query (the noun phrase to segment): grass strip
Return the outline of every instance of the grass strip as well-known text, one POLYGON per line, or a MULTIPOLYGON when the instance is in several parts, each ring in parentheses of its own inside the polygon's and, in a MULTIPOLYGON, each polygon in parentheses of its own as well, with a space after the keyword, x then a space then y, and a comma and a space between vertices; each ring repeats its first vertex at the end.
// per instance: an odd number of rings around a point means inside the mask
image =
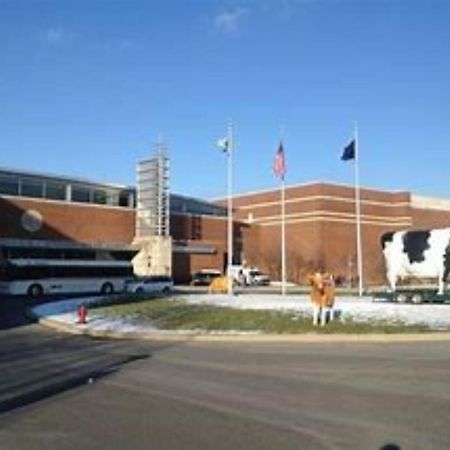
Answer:
POLYGON ((99 306, 98 313, 102 316, 108 316, 112 318, 128 319, 153 326, 161 329, 172 330, 235 331, 270 333, 277 334, 290 334, 314 332, 322 334, 344 333, 349 334, 360 334, 377 333, 386 334, 432 332, 428 326, 416 325, 394 324, 380 321, 372 323, 336 320, 323 327, 312 326, 311 317, 293 311, 241 310, 231 308, 189 304, 181 299, 171 299, 153 299, 145 300, 141 299, 137 302, 129 302, 106 306, 99 306))

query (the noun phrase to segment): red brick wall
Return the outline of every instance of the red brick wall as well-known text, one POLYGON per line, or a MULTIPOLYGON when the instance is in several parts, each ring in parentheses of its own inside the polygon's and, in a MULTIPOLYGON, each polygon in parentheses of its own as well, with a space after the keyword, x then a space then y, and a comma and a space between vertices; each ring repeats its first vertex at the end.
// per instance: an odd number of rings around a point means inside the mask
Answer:
MULTIPOLYGON (((182 243, 187 247, 199 247, 206 246, 214 249, 214 254, 188 254, 175 252, 173 255, 173 273, 174 279, 178 282, 186 282, 190 281, 190 275, 203 269, 216 269, 223 272, 226 266, 227 256, 227 217, 220 218, 207 216, 187 215, 175 215, 171 217, 171 234, 175 245, 182 243)), ((236 222, 234 225, 234 236, 235 246, 233 251, 235 260, 240 257, 240 253, 239 242, 241 241, 240 237, 248 227, 240 223, 236 222)))
POLYGON ((130 209, 109 207, 96 205, 83 205, 72 203, 57 202, 9 197, 0 197, 0 210, 2 214, 2 220, 0 220, 0 237, 35 239, 59 239, 86 242, 98 242, 124 244, 131 244, 135 233, 135 211, 130 209), (23 227, 21 219, 26 210, 35 210, 42 216, 43 222, 42 228, 35 232, 28 231, 23 227))
MULTIPOLYGON (((304 282, 305 274, 311 269, 321 267, 343 277, 355 279, 357 274, 356 259, 355 193, 353 187, 317 183, 286 188, 286 221, 287 267, 289 279, 300 282, 304 282)), ((370 189, 361 189, 361 206, 364 280, 370 283, 384 283, 384 268, 380 244, 380 237, 384 232, 412 227, 413 220, 410 204, 410 194, 406 192, 389 192, 370 189)), ((251 232, 247 233, 244 245, 244 258, 253 264, 267 271, 274 277, 279 278, 281 262, 280 247, 281 219, 280 190, 274 190, 235 197, 233 203, 236 217, 242 220, 252 219, 251 232)), ((436 221, 443 220, 441 215, 436 221)))
POLYGON ((434 210, 426 209, 415 209, 412 211, 413 225, 413 229, 426 229, 431 228, 450 227, 450 212, 446 211, 446 212, 434 210))
MULTIPOLYGON (((307 271, 319 266, 343 277, 356 277, 356 242, 354 190, 351 186, 339 186, 328 184, 314 183, 307 185, 286 187, 286 216, 287 266, 289 279, 303 283, 307 271)), ((0 197, 0 236, 33 239, 71 239, 76 241, 127 244, 132 242, 135 230, 135 211, 130 209, 8 197, 0 197), (38 211, 43 218, 43 225, 40 230, 33 233, 23 228, 21 221, 22 214, 29 209, 38 211)), ((364 279, 369 284, 384 283, 384 265, 379 240, 384 232, 405 229, 433 228, 450 226, 450 212, 438 210, 411 207, 411 195, 407 192, 392 192, 361 189, 361 201, 364 279)), ((241 256, 248 264, 257 266, 270 273, 273 278, 279 278, 281 267, 280 242, 280 190, 275 190, 235 197, 234 202, 235 254, 241 256), (253 216, 253 222, 246 224, 250 212, 253 216)), ((227 218, 186 215, 171 216, 171 232, 175 241, 181 241, 190 246, 212 246, 216 251, 212 254, 174 254, 173 265, 175 279, 187 281, 192 273, 205 268, 225 269, 227 248, 227 218)))

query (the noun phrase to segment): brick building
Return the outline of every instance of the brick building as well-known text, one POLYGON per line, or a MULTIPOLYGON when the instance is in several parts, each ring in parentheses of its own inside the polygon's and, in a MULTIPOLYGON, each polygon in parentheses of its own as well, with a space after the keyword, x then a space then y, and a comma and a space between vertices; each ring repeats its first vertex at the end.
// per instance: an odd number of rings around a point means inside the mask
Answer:
MULTIPOLYGON (((60 247, 63 242, 68 245, 85 244, 95 247, 105 247, 124 250, 132 250, 136 229, 136 191, 133 187, 93 182, 89 180, 7 169, 0 169, 0 260, 6 248, 15 247, 42 247, 43 243, 49 250, 60 247)), ((177 282, 188 282, 193 272, 206 267, 216 267, 223 270, 226 259, 226 210, 219 206, 200 200, 177 195, 171 195, 170 202, 173 268, 173 274, 177 282)))
MULTIPOLYGON (((354 187, 327 183, 309 183, 299 185, 287 186, 285 192, 286 199, 285 206, 287 273, 289 280, 303 282, 308 271, 315 268, 322 268, 335 274, 343 280, 356 281, 356 231, 354 187)), ((419 196, 405 191, 390 191, 362 188, 360 194, 363 265, 363 277, 366 284, 378 284, 384 282, 384 266, 380 245, 380 238, 383 233, 395 230, 450 226, 450 201, 419 196)), ((242 228, 243 232, 241 257, 248 265, 255 265, 268 272, 274 277, 280 277, 281 265, 280 249, 281 233, 280 190, 268 190, 234 196, 235 219, 248 226, 242 228)), ((224 205, 226 200, 219 200, 218 204, 224 205)))
MULTIPOLYGON (((136 222, 136 193, 133 187, 99 183, 86 180, 5 169, 0 169, 0 259, 2 246, 14 241, 23 243, 44 242, 49 246, 62 241, 131 249, 135 236, 136 222)), ((325 183, 310 183, 286 187, 286 224, 288 275, 289 280, 302 282, 307 271, 320 266, 345 279, 356 279, 354 187, 325 183)), ((227 259, 227 213, 224 201, 209 202, 179 195, 170 194, 170 232, 172 239, 172 270, 176 282, 188 282, 192 273, 203 268, 214 268, 224 271, 227 259)), ((368 284, 384 282, 384 272, 379 240, 384 231, 450 226, 450 201, 423 197, 407 192, 396 192, 361 188, 361 207, 364 281, 368 284)), ((280 274, 280 192, 276 189, 234 196, 234 262, 255 265, 268 272, 275 278, 280 274)))

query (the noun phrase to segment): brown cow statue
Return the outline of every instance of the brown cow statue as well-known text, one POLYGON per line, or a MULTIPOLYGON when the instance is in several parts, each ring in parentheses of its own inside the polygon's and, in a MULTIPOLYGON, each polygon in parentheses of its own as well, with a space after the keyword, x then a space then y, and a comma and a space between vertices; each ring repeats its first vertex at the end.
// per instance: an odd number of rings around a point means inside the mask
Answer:
POLYGON ((323 327, 327 322, 327 315, 329 315, 329 321, 334 320, 335 287, 334 278, 331 274, 318 272, 313 273, 308 276, 308 281, 311 286, 311 300, 313 304, 313 325, 319 325, 319 322, 323 327))

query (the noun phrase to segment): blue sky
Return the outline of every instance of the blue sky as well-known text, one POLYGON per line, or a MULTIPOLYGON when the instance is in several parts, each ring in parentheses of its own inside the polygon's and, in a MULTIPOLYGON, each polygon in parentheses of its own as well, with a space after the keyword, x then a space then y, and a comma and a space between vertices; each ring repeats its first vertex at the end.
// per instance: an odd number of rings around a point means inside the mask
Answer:
POLYGON ((226 162, 215 142, 225 134, 228 118, 233 118, 236 136, 234 187, 236 193, 277 187, 271 168, 282 126, 284 130, 288 185, 317 180, 353 184, 352 164, 339 161, 342 148, 352 136, 354 121, 358 121, 361 185, 396 190, 411 190, 419 194, 450 198, 450 180, 446 169, 450 164, 450 3, 446 0, 315 0, 203 1, 185 0, 137 1, 76 0, 46 1, 0 0, 0 166, 78 176, 114 183, 135 184, 135 162, 151 155, 159 135, 168 144, 171 160, 171 185, 174 192, 211 199, 226 194, 226 162))

